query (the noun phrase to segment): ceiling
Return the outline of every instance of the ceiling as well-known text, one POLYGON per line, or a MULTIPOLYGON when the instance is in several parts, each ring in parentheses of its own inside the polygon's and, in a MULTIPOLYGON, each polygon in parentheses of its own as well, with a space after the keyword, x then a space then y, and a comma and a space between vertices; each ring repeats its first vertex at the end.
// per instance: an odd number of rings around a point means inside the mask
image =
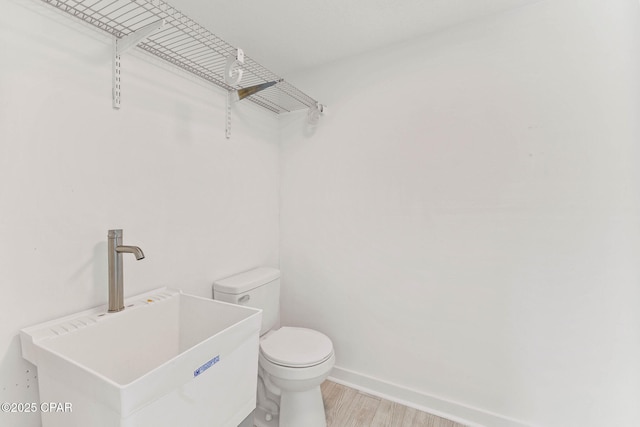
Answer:
POLYGON ((522 6, 540 0, 297 0, 166 0, 170 4, 232 45, 243 49, 247 55, 275 73, 282 76, 361 53, 390 45, 461 23, 522 6))

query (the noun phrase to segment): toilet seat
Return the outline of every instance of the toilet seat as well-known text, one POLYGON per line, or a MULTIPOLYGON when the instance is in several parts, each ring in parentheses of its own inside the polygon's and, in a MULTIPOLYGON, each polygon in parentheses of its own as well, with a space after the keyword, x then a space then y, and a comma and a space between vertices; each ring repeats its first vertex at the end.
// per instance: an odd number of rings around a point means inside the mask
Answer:
POLYGON ((311 367, 322 363, 328 360, 333 354, 333 348, 331 340, 325 335, 312 329, 292 327, 283 327, 265 337, 260 343, 260 352, 265 359, 274 364, 286 367, 299 368, 311 367))

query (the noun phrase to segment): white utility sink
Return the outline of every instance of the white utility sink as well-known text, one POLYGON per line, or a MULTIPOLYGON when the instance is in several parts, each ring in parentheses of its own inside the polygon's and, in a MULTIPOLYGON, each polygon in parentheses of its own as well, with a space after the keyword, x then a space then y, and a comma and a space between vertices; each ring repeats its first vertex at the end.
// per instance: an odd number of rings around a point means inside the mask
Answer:
POLYGON ((261 311, 185 294, 176 290, 163 288, 125 300, 126 310, 116 313, 106 313, 106 307, 93 309, 24 329, 20 332, 23 357, 37 366, 40 401, 66 404, 67 410, 41 412, 43 427, 140 427, 145 426, 236 427, 255 407, 261 311))

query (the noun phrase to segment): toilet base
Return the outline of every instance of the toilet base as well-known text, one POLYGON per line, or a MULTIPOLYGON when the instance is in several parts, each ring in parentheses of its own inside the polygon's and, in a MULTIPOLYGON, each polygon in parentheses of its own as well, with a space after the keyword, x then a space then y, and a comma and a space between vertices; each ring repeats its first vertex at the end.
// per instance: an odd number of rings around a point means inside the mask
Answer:
POLYGON ((255 427, 279 427, 279 415, 272 416, 271 420, 267 422, 266 417, 267 413, 264 409, 260 408, 256 408, 254 411, 253 423, 255 427))
POLYGON ((292 392, 282 391, 280 403, 280 422, 279 427, 298 427, 302 426, 309 427, 326 427, 326 419, 323 401, 320 387, 318 386, 306 391, 298 391, 292 392))
POLYGON ((323 400, 319 386, 304 392, 285 392, 281 395, 280 402, 280 414, 275 415, 267 422, 267 412, 263 409, 258 407, 254 410, 253 425, 257 427, 327 427, 323 400))

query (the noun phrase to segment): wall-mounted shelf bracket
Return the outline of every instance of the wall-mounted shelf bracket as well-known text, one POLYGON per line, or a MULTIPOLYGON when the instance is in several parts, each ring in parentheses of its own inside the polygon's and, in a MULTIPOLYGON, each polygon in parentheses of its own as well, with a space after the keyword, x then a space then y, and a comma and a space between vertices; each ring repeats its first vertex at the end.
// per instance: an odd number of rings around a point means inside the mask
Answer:
POLYGON ((233 101, 233 96, 235 92, 236 91, 229 91, 227 92, 226 103, 226 118, 225 135, 227 139, 230 139, 231 135, 231 108, 233 101))
POLYGON ((229 90, 227 94, 226 105, 226 138, 229 139, 231 134, 230 132, 231 122, 231 108, 232 104, 280 83, 284 81, 282 78, 274 81, 264 83, 236 90, 229 90))
POLYGON ((113 41, 112 74, 112 105, 114 109, 119 109, 121 101, 121 55, 144 40, 165 25, 165 20, 162 19, 151 23, 121 38, 114 36, 113 41))

